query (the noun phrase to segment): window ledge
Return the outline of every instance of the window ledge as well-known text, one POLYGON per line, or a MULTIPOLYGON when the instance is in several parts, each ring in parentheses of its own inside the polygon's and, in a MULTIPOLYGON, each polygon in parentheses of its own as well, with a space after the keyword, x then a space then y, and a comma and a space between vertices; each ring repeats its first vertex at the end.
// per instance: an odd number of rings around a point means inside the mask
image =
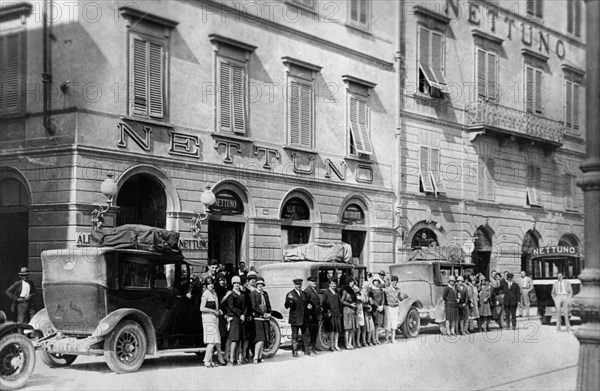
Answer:
POLYGON ((368 157, 361 157, 352 155, 348 155, 344 157, 344 159, 361 163, 370 163, 368 164, 374 163, 370 156, 368 157))
POLYGON ((360 32, 368 35, 372 35, 371 31, 369 30, 368 26, 363 26, 350 22, 345 24, 346 27, 353 29, 360 32))
POLYGON ((306 11, 314 15, 319 15, 317 11, 315 9, 301 3, 299 3, 293 0, 288 0, 284 3, 286 3, 286 5, 290 5, 302 10, 302 11, 306 11))
POLYGON ((300 146, 292 145, 283 145, 282 148, 286 150, 302 152, 313 154, 317 154, 317 153, 314 149, 300 146))
POLYGON ((215 132, 210 135, 214 138, 218 137, 220 138, 224 138, 239 141, 252 143, 253 141, 251 138, 231 133, 223 132, 215 132))
POLYGON ((121 119, 131 121, 138 122, 165 127, 174 128, 174 125, 168 122, 164 121, 156 120, 148 118, 143 117, 129 116, 121 116, 121 119))

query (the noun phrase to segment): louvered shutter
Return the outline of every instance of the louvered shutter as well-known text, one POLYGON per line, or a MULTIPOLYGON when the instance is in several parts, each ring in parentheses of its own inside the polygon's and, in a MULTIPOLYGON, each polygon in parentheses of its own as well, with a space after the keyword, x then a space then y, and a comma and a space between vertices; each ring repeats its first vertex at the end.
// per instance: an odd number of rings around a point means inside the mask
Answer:
POLYGON ((432 32, 431 35, 431 67, 436 81, 441 84, 446 84, 445 78, 443 72, 443 46, 442 35, 438 33, 432 32))
POLYGON ((526 87, 525 85, 526 91, 525 90, 526 98, 526 110, 528 113, 532 113, 534 109, 533 98, 534 100, 534 90, 535 86, 533 80, 534 79, 533 74, 534 70, 528 66, 526 69, 526 87))
POLYGON ((148 80, 147 76, 148 64, 148 49, 147 42, 138 38, 133 38, 131 51, 132 55, 131 73, 132 83, 133 84, 132 109, 133 114, 144 115, 148 115, 148 80))
POLYGON ((428 82, 435 81, 435 78, 432 72, 431 67, 431 54, 430 31, 420 27, 419 32, 419 61, 421 69, 428 81, 428 82))
POLYGON ((582 13, 581 2, 580 0, 571 0, 574 4, 574 12, 575 16, 574 25, 574 32, 577 37, 581 36, 581 27, 582 23, 581 16, 582 13))
POLYGON ((300 90, 300 116, 301 120, 300 123, 301 135, 300 142, 302 146, 306 147, 311 148, 312 144, 311 142, 312 136, 312 92, 310 87, 301 83, 299 86, 300 90))
POLYGON ((5 113, 5 86, 7 81, 6 78, 7 70, 7 66, 6 61, 7 57, 6 53, 7 49, 6 40, 6 36, 0 36, 0 113, 5 113))
POLYGON ((232 91, 233 113, 233 131, 237 133, 245 133, 246 122, 245 119, 245 94, 246 90, 245 85, 245 81, 244 68, 239 66, 231 66, 232 74, 232 91))
POLYGON ((493 159, 487 159, 486 166, 487 170, 486 171, 487 176, 486 181, 486 199, 492 201, 494 200, 495 196, 495 163, 493 159))
POLYGON ((353 140, 355 144, 356 153, 364 151, 364 145, 362 139, 362 135, 359 128, 359 114, 358 100, 354 97, 350 97, 349 108, 349 118, 350 128, 353 140))
POLYGON ((486 171, 485 173, 486 168, 484 160, 481 157, 478 162, 478 199, 485 199, 486 197, 486 171))
POLYGON ((579 129, 579 91, 580 87, 576 84, 572 84, 572 109, 573 115, 572 122, 574 129, 579 129))
POLYGON ((541 18, 543 17, 543 13, 542 0, 535 0, 535 5, 536 11, 535 15, 539 18, 541 18))
POLYGON ((535 13, 535 0, 527 0, 526 3, 526 10, 527 14, 532 15, 536 14, 535 13))
POLYGON ((298 82, 292 81, 288 90, 290 95, 288 98, 289 103, 290 139, 290 144, 295 145, 299 145, 301 137, 300 132, 301 132, 300 127, 300 101, 299 92, 300 88, 298 82))
POLYGON ((350 8, 351 20, 357 22, 358 22, 358 17, 359 9, 358 0, 351 0, 350 4, 350 8))
POLYGON ((232 110, 231 87, 230 83, 232 71, 230 64, 220 60, 219 73, 219 99, 220 105, 219 116, 220 122, 219 129, 225 131, 232 131, 232 110))
POLYGON ((494 101, 496 100, 497 90, 497 67, 496 69, 497 58, 496 54, 492 53, 487 53, 487 95, 489 100, 494 101))
POLYGON ((567 128, 572 126, 572 90, 573 92, 572 86, 573 86, 571 82, 567 81, 566 83, 565 94, 566 94, 565 99, 565 112, 566 116, 565 120, 567 128))
POLYGON ((567 32, 572 33, 574 32, 574 11, 573 7, 574 7, 575 0, 572 0, 567 2, 567 32))
POLYGON ((486 53, 482 50, 477 49, 477 79, 478 97, 485 98, 487 94, 486 93, 487 86, 486 83, 486 53))
POLYGON ((429 161, 430 157, 430 151, 428 147, 421 146, 420 161, 420 166, 421 168, 420 173, 420 177, 423 188, 423 191, 433 193, 434 191, 430 171, 429 161))
POLYGON ((440 149, 430 149, 430 160, 431 164, 430 171, 435 188, 436 193, 445 193, 446 191, 444 183, 441 176, 441 169, 440 165, 441 161, 440 154, 440 149))
POLYGON ((7 67, 3 71, 4 76, 3 85, 3 93, 4 101, 1 107, 3 113, 20 113, 21 105, 22 72, 21 69, 22 47, 21 43, 22 35, 19 33, 15 33, 4 36, 5 56, 2 62, 7 67))
POLYGON ((359 23, 364 25, 367 24, 367 0, 359 0, 359 23))
POLYGON ((368 122, 368 110, 367 103, 362 100, 357 100, 358 106, 358 123, 363 145, 362 153, 368 154, 372 154, 372 146, 369 133, 368 122))
POLYGON ((542 113, 542 72, 538 70, 535 70, 535 109, 537 114, 542 113))
POLYGON ((163 118, 164 114, 164 92, 163 88, 164 84, 164 51, 162 46, 153 43, 149 43, 149 65, 148 69, 149 79, 149 116, 156 118, 163 118))

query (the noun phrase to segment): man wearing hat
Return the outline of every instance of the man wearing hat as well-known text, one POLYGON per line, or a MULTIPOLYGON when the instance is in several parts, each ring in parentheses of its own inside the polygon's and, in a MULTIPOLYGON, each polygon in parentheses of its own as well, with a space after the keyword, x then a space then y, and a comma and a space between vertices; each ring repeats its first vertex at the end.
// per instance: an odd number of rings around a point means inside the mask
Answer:
POLYGON ((378 274, 381 280, 382 286, 381 285, 382 289, 383 289, 390 286, 390 282, 389 278, 386 278, 386 273, 384 270, 380 270, 380 271, 378 274))
POLYGON ((322 311, 320 297, 318 294, 316 289, 317 277, 313 276, 307 277, 308 285, 304 290, 307 298, 307 307, 305 313, 305 320, 309 333, 310 337, 311 355, 317 355, 316 343, 318 334, 318 327, 322 311))
POLYGON ((309 338, 307 332, 307 325, 305 322, 305 312, 308 302, 306 293, 301 290, 303 280, 300 278, 293 279, 294 289, 287 294, 284 304, 284 308, 289 309, 289 324, 291 325, 292 335, 292 349, 293 357, 298 357, 298 331, 301 331, 303 343, 304 355, 309 355, 309 338))
POLYGON ((512 324, 512 330, 516 329, 516 310, 521 298, 521 291, 518 283, 513 281, 514 275, 513 273, 508 273, 506 282, 504 285, 504 298, 503 302, 506 316, 506 326, 508 327, 512 324))
POLYGON ((36 294, 35 286, 33 282, 28 279, 29 271, 27 267, 22 267, 18 274, 21 279, 17 281, 8 288, 5 293, 12 300, 11 311, 15 314, 16 321, 19 323, 28 323, 30 320, 30 313, 33 309, 33 298, 36 294))

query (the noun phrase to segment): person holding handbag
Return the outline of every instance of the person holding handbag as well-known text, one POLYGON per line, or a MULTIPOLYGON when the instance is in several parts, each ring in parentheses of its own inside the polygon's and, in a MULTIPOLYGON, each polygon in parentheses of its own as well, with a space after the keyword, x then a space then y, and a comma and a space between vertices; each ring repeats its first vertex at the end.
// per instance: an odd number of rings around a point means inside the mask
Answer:
POLYGON ((215 289, 214 279, 210 277, 205 278, 206 289, 202 295, 200 309, 202 316, 203 335, 204 341, 207 345, 204 358, 204 366, 210 368, 214 366, 212 359, 213 350, 216 349, 218 356, 219 363, 223 365, 227 364, 224 360, 222 352, 220 348, 221 340, 219 329, 219 322, 218 317, 223 314, 219 308, 219 301, 215 289))
POLYGON ((268 294, 264 290, 265 282, 263 277, 258 277, 256 280, 256 289, 250 295, 251 299, 252 309, 255 327, 255 349, 253 363, 257 364, 262 362, 262 357, 264 345, 265 342, 270 340, 270 328, 271 306, 268 294))

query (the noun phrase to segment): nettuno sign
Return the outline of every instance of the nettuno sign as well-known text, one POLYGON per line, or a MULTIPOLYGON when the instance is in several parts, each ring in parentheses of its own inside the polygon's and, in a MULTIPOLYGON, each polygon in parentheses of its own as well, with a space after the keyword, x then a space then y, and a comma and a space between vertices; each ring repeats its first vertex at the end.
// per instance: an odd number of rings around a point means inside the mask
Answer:
POLYGON ((531 250, 532 257, 537 257, 557 255, 572 256, 577 256, 579 255, 576 247, 568 246, 547 246, 543 247, 535 248, 531 250))

